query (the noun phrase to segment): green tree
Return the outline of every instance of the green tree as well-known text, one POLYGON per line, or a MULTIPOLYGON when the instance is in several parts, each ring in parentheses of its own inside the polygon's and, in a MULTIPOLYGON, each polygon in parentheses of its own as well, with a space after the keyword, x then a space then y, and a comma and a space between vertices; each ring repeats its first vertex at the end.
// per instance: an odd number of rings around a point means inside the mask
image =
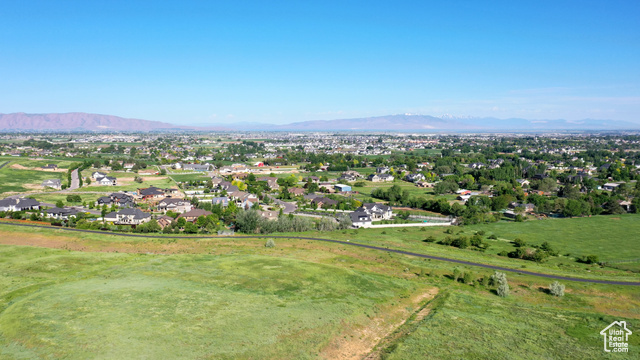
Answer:
POLYGON ((554 295, 555 296, 560 297, 564 296, 565 286, 566 285, 561 284, 557 281, 556 281, 550 285, 550 294, 554 295))

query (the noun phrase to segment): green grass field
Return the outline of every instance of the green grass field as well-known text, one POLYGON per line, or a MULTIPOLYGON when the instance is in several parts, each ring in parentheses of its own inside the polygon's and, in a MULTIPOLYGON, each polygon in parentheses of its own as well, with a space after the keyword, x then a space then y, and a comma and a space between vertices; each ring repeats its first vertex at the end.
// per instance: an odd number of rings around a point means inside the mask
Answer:
MULTIPOLYGON (((599 332, 611 323, 622 319, 611 316, 602 316, 591 313, 554 309, 544 306, 534 306, 511 298, 503 299, 487 294, 476 294, 460 292, 450 292, 433 301, 436 303, 430 315, 423 320, 412 324, 409 334, 384 348, 385 359, 404 360, 433 358, 444 359, 591 359, 601 358, 626 359, 636 356, 631 354, 606 354, 603 349, 603 339, 599 332)), ((633 353, 640 348, 640 337, 635 337, 629 342, 633 353)), ((629 327, 638 328, 640 322, 636 319, 625 319, 629 327)), ((569 295, 558 302, 570 301, 569 295)))
POLYGON ((14 163, 12 162, 0 170, 0 193, 10 193, 33 191, 46 191, 40 185, 44 179, 61 179, 66 182, 66 173, 62 172, 52 172, 32 170, 18 169, 9 167, 14 163))
POLYGON ((366 322, 368 316, 373 316, 379 307, 413 290, 414 286, 410 281, 291 259, 252 255, 175 255, 171 256, 88 253, 73 253, 57 250, 2 246, 0 250, 0 264, 3 270, 0 295, 0 355, 3 359, 50 358, 84 359, 97 357, 114 359, 137 358, 170 359, 181 358, 204 359, 234 359, 239 358, 292 359, 316 358, 316 354, 345 326, 366 322))

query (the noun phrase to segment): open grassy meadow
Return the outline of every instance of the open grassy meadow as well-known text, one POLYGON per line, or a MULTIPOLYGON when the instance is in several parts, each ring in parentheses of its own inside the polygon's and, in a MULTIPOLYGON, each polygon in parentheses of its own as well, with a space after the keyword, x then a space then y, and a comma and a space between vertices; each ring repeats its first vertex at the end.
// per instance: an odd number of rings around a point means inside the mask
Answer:
MULTIPOLYGON (((497 297, 493 286, 482 285, 480 280, 494 273, 489 269, 413 257, 340 244, 290 238, 275 238, 276 248, 265 248, 266 237, 249 239, 201 236, 179 240, 162 234, 154 238, 130 238, 116 235, 75 233, 61 230, 25 228, 1 224, 0 235, 0 359, 48 358, 52 359, 121 358, 188 359, 412 359, 435 358, 538 359, 633 358, 640 349, 638 338, 631 338, 629 355, 604 354, 599 331, 615 320, 625 320, 635 334, 640 324, 640 294, 637 287, 566 282, 566 296, 559 298, 548 294, 549 279, 512 272, 507 273, 512 294, 506 298, 497 297), (452 281, 452 274, 457 270, 472 279, 466 283, 452 281)), ((498 236, 487 253, 422 242, 426 236, 444 237, 446 228, 404 229, 366 229, 319 233, 296 234, 343 240, 534 271, 587 278, 638 281, 640 275, 631 271, 576 263, 569 256, 539 264, 495 255, 501 248, 514 248, 508 240, 518 235, 521 226, 535 227, 546 222, 555 228, 544 238, 562 251, 577 252, 583 240, 613 256, 633 255, 637 248, 630 240, 622 246, 606 242, 607 236, 582 236, 579 231, 594 232, 579 219, 500 223, 451 229, 467 236, 481 230, 498 236)), ((589 218, 597 229, 615 221, 620 227, 608 236, 633 235, 639 226, 632 215, 613 218, 606 216, 589 218)), ((522 238, 534 245, 536 238, 522 238)))
POLYGON ((162 255, 83 253, 24 247, 5 247, 0 247, 0 262, 3 272, 0 299, 0 356, 5 359, 40 358, 62 358, 83 359, 95 357, 116 359, 133 358, 173 359, 177 358, 212 359, 260 358, 296 359, 315 358, 345 326, 366 325, 369 319, 395 299, 412 293, 417 288, 410 281, 386 276, 291 259, 256 255, 162 255))
POLYGON ((39 165, 32 164, 24 159, 19 162, 14 162, 12 158, 7 160, 0 160, 0 164, 10 160, 10 162, 0 169, 0 193, 14 193, 32 191, 46 191, 40 184, 47 179, 63 179, 63 184, 66 177, 66 172, 41 171, 38 167, 50 162, 45 161, 39 165))

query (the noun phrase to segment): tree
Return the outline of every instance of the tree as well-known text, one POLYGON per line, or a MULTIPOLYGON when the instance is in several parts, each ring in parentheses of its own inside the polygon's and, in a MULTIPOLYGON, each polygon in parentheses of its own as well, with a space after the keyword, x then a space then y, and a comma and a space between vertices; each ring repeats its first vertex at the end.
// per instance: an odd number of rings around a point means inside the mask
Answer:
POLYGON ((160 226, 156 220, 155 219, 151 219, 146 225, 146 230, 147 228, 148 232, 158 232, 161 230, 162 230, 160 226))
POLYGON ((275 248, 275 243, 273 239, 268 239, 266 243, 265 242, 265 247, 270 248, 275 248))
POLYGON ((253 209, 248 210, 244 210, 240 211, 236 214, 236 229, 241 232, 248 233, 254 233, 258 228, 261 217, 257 211, 253 209))
POLYGON ((550 293, 555 296, 561 297, 564 296, 565 285, 561 284, 557 281, 556 281, 550 285, 550 293))
POLYGON ((505 273, 496 271, 491 277, 491 283, 498 286, 497 289, 497 294, 502 297, 506 297, 508 296, 510 291, 507 279, 505 273))
POLYGON ((62 200, 58 200, 55 205, 57 206, 55 207, 62 208, 64 207, 64 202, 62 200))

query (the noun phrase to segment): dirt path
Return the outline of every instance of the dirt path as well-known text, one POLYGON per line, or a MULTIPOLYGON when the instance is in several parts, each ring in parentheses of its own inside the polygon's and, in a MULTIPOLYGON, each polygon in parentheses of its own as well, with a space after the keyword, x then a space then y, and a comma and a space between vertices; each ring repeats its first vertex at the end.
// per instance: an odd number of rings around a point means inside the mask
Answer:
POLYGON ((362 359, 373 360, 378 359, 380 355, 378 351, 371 352, 378 344, 384 342, 415 313, 406 309, 408 308, 421 309, 424 303, 430 300, 436 296, 438 292, 438 288, 430 288, 405 302, 398 304, 392 308, 380 311, 380 316, 373 318, 367 326, 354 328, 348 327, 331 341, 321 352, 320 356, 325 359, 356 360, 362 359))

